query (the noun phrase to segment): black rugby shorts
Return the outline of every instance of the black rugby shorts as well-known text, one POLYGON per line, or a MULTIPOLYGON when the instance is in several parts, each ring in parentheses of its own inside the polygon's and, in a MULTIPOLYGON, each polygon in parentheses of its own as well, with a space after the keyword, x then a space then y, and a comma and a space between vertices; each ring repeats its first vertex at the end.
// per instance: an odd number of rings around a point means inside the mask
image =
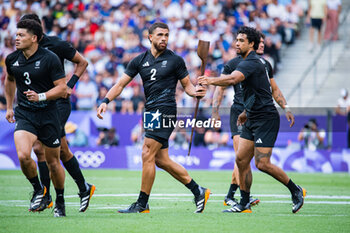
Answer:
POLYGON ((37 136, 40 141, 47 147, 55 148, 60 146, 60 133, 61 125, 60 127, 58 112, 56 108, 52 108, 47 110, 33 111, 28 110, 20 107, 15 107, 15 114, 16 124, 15 131, 19 130, 23 130, 32 133, 37 136))
POLYGON ((278 116, 276 119, 262 120, 250 120, 248 119, 247 121, 243 126, 242 132, 240 136, 242 138, 249 140, 254 141, 255 148, 256 147, 274 147, 275 141, 276 141, 280 125, 280 119, 278 116))

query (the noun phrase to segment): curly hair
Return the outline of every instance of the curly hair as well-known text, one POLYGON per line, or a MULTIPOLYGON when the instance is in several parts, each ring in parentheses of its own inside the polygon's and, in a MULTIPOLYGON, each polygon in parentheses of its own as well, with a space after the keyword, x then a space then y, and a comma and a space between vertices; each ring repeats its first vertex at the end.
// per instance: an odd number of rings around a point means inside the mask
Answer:
POLYGON ((30 33, 37 36, 37 41, 38 43, 43 34, 43 31, 41 25, 34 20, 30 19, 23 19, 25 20, 20 20, 17 24, 17 28, 26 29, 30 33))
POLYGON ((247 37, 249 43, 254 42, 254 50, 257 50, 259 46, 260 40, 260 33, 255 29, 251 27, 243 26, 239 28, 238 34, 245 34, 247 37))

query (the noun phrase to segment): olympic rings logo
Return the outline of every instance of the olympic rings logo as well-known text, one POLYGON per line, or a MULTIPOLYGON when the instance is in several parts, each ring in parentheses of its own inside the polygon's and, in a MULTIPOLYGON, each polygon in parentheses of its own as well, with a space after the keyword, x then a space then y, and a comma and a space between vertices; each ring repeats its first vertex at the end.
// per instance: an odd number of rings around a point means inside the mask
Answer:
POLYGON ((84 151, 86 152, 80 151, 76 151, 74 154, 76 157, 80 165, 84 167, 92 167, 96 168, 100 166, 105 160, 105 156, 103 152, 99 151, 91 152, 93 151, 84 151))

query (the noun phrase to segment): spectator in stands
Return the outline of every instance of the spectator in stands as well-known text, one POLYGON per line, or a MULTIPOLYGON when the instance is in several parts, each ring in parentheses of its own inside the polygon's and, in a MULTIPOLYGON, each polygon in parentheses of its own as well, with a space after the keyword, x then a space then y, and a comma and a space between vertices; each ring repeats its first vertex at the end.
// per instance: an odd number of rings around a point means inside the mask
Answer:
POLYGON ((346 90, 344 87, 340 92, 341 96, 338 100, 337 102, 336 113, 336 114, 346 116, 348 111, 350 107, 350 99, 347 88, 346 90))
POLYGON ((227 146, 229 139, 230 135, 226 132, 222 132, 221 129, 208 129, 205 134, 204 136, 204 140, 209 149, 215 149, 219 147, 223 147, 227 146))
POLYGON ((347 147, 350 148, 350 99, 347 88, 346 90, 344 87, 341 91, 341 96, 338 100, 338 103, 336 109, 336 114, 340 115, 347 116, 348 129, 347 138, 347 147))
POLYGON ((277 33, 277 30, 275 25, 271 25, 271 27, 269 31, 269 35, 268 33, 265 40, 265 54, 267 55, 273 59, 273 64, 271 64, 273 67, 275 73, 279 68, 281 68, 279 64, 280 64, 280 51, 282 44, 282 39, 281 35, 277 33))
POLYGON ((341 6, 341 0, 327 0, 327 16, 325 33, 324 38, 326 40, 338 40, 338 30, 339 20, 339 16, 341 12, 342 7, 341 6), (331 37, 333 33, 334 35, 335 36, 331 37))
POLYGON ((87 146, 89 145, 88 138, 82 130, 78 129, 77 125, 75 123, 71 122, 67 122, 65 126, 65 130, 67 134, 67 135, 68 144, 71 146, 82 147, 87 146))
POLYGON ((174 130, 169 139, 170 142, 172 142, 175 149, 179 148, 186 149, 188 148, 189 143, 190 139, 190 135, 187 133, 185 128, 178 128, 174 130))
MULTIPOLYGON (((219 0, 197 1, 182 0, 146 1, 137 0, 131 1, 116 0, 104 1, 81 1, 62 0, 58 1, 4 1, 6 4, 0 4, 0 54, 5 51, 5 37, 15 38, 16 24, 20 17, 25 12, 31 11, 38 14, 42 20, 45 31, 48 35, 56 35, 63 39, 68 41, 89 60, 88 72, 92 83, 96 80, 97 92, 102 87, 101 83, 108 87, 112 86, 116 81, 119 74, 123 73, 129 61, 150 46, 146 27, 156 21, 167 22, 172 32, 169 42, 169 48, 180 51, 185 60, 190 75, 194 76, 200 65, 200 60, 195 52, 199 36, 207 36, 211 41, 210 58, 207 65, 213 69, 221 69, 222 65, 235 56, 235 47, 233 43, 237 29, 242 25, 255 25, 266 33, 275 22, 265 14, 265 6, 272 1, 258 0, 233 0, 223 1, 219 0), (97 75, 103 76, 101 81, 97 75)), ((142 107, 135 108, 137 102, 141 103, 137 96, 137 89, 132 87, 127 97, 122 96, 117 102, 116 109, 125 113, 139 112, 142 107)), ((86 102, 87 98, 82 95, 74 95, 70 98, 77 98, 72 103, 78 103, 78 109, 92 109, 96 102, 97 95, 86 108, 79 104, 86 102)), ((184 106, 189 106, 193 102, 186 100, 187 95, 183 94, 184 106)), ((1 68, 5 65, 0 63, 0 78, 4 73, 1 68)), ((296 6, 296 0, 292 0, 291 5, 296 6)), ((137 85, 141 84, 141 80, 136 80, 137 85)), ((276 0, 271 4, 276 6, 276 0)))
POLYGON ((292 0, 290 4, 288 6, 290 7, 291 11, 293 14, 298 16, 297 29, 297 35, 299 35, 301 29, 304 23, 304 13, 303 9, 300 4, 300 2, 296 0, 292 0))
POLYGON ((273 1, 269 4, 268 5, 266 10, 269 17, 273 19, 275 18, 279 18, 282 22, 285 22, 286 20, 286 14, 287 14, 285 6, 279 3, 278 0, 271 0, 273 1))
POLYGON ((316 28, 317 32, 317 45, 316 50, 319 50, 321 46, 322 40, 322 25, 327 15, 327 0, 309 0, 309 7, 307 17, 307 21, 311 23, 311 27, 309 32, 310 34, 310 41, 309 48, 308 48, 310 52, 313 51, 314 47, 314 31, 316 28))
POLYGON ((285 43, 289 44, 293 44, 294 42, 296 33, 298 29, 299 17, 295 12, 293 12, 292 8, 289 4, 286 8, 287 10, 285 26, 285 43))
POLYGON ((75 94, 78 98, 77 103, 77 108, 80 110, 91 110, 95 107, 97 96, 98 96, 98 92, 96 84, 92 81, 91 81, 89 76, 86 71, 78 81, 75 94))
POLYGON ((144 107, 145 101, 144 96, 145 95, 141 93, 141 89, 139 85, 135 83, 133 86, 133 97, 132 95, 131 100, 133 107, 133 111, 137 113, 138 114, 142 114, 144 107))
POLYGON ((299 141, 304 141, 304 148, 309 150, 314 151, 318 149, 323 149, 324 147, 324 141, 326 134, 324 130, 323 129, 319 129, 318 126, 316 119, 312 118, 311 118, 307 124, 303 127, 299 133, 298 138, 299 141))
POLYGON ((109 129, 105 128, 104 128, 100 131, 99 136, 97 139, 96 144, 100 146, 108 146, 106 147, 113 146, 118 146, 120 137, 115 128, 113 127, 109 129))
POLYGON ((144 136, 144 129, 142 124, 142 120, 140 120, 134 127, 132 130, 131 135, 131 141, 132 141, 134 146, 139 146, 141 147, 143 142, 144 136))
POLYGON ((239 1, 238 6, 236 8, 236 12, 235 10, 234 15, 236 19, 236 25, 238 25, 238 27, 244 26, 249 24, 249 12, 247 10, 247 3, 244 1, 239 1))

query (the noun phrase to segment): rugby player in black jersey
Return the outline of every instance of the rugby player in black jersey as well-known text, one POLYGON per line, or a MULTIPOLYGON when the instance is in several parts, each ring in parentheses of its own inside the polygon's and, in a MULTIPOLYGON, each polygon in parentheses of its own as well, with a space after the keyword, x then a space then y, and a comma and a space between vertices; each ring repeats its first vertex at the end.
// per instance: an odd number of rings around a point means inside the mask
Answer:
MULTIPOLYGON (((116 84, 110 89, 102 103, 97 110, 97 116, 101 119, 103 119, 102 113, 106 111, 109 102, 119 96, 126 85, 138 74, 142 77, 143 84, 146 100, 144 117, 147 114, 152 114, 152 120, 159 120, 160 117, 175 121, 176 119, 176 105, 175 96, 176 86, 179 80, 188 95, 195 97, 201 97, 205 95, 206 89, 200 86, 194 86, 191 82, 183 59, 167 48, 169 33, 169 29, 166 24, 156 22, 149 29, 149 39, 151 43, 151 49, 141 54, 132 60, 128 65, 125 72, 116 84)), ((121 213, 149 213, 149 208, 148 201, 155 177, 155 167, 156 165, 166 171, 192 191, 196 206, 195 213, 201 213, 204 209, 210 194, 210 190, 199 186, 189 175, 185 168, 170 159, 168 153, 168 139, 174 128, 172 127, 167 128, 160 126, 160 129, 152 129, 145 127, 145 137, 142 152, 142 162, 143 160, 141 190, 137 201, 127 208, 119 211, 121 213)))
MULTIPOLYGON (((231 107, 230 116, 230 125, 234 146, 235 153, 237 153, 238 149, 239 136, 242 130, 242 126, 237 126, 237 120, 239 115, 244 111, 243 100, 242 88, 240 83, 233 86, 235 93, 233 103, 231 107)), ((290 110, 282 93, 276 83, 273 77, 273 70, 271 64, 267 60, 262 57, 266 63, 268 72, 270 79, 272 91, 272 96, 282 109, 286 111, 287 118, 288 119, 292 119, 294 122, 294 117, 290 110)), ((227 194, 224 200, 224 205, 228 205, 232 206, 238 203, 234 196, 236 191, 239 186, 239 181, 237 164, 235 163, 230 186, 227 194)), ((226 87, 222 86, 217 86, 214 93, 214 97, 212 103, 213 106, 212 111, 212 118, 220 119, 219 110, 224 92, 226 87)), ((241 56, 239 55, 232 59, 224 66, 223 75, 228 75, 232 73, 236 68, 239 62, 243 60, 241 56)), ((260 42, 258 48, 255 53, 261 56, 264 54, 264 44, 265 36, 263 33, 259 33, 260 35, 260 42)), ((256 198, 250 197, 250 203, 252 207, 257 204, 261 201, 256 198)), ((261 160, 258 162, 268 162, 265 160, 261 160)))
MULTIPOLYGON (((88 207, 91 198, 95 190, 95 186, 86 182, 80 168, 77 160, 69 148, 64 127, 68 119, 71 112, 71 105, 69 97, 74 86, 77 82, 79 78, 85 71, 88 63, 84 57, 69 43, 60 39, 58 36, 48 36, 43 33, 43 37, 39 40, 39 46, 47 49, 55 53, 59 58, 64 69, 64 60, 66 59, 76 64, 75 70, 73 75, 67 83, 68 89, 68 98, 59 98, 56 102, 58 110, 61 127, 61 141, 60 158, 68 172, 74 180, 79 188, 80 205, 79 212, 85 212, 88 207)), ((45 158, 45 154, 41 143, 38 139, 34 145, 33 149, 37 157, 41 183, 46 186, 48 194, 45 199, 47 208, 52 207, 52 202, 50 192, 50 178, 45 158)), ((39 18, 36 14, 27 14, 21 17, 21 20, 28 19, 36 20, 41 26, 41 22, 39 18)))
MULTIPOLYGON (((292 181, 283 170, 270 162, 273 147, 277 137, 280 121, 278 112, 272 100, 272 88, 266 61, 255 53, 258 48, 260 40, 260 35, 255 29, 248 27, 241 27, 238 33, 236 45, 237 49, 237 53, 241 55, 243 59, 232 73, 218 78, 211 78, 202 76, 198 78, 199 83, 203 85, 209 85, 226 86, 242 83, 244 111, 238 118, 238 123, 243 125, 242 132, 239 139, 238 150, 236 156, 236 161, 239 172, 239 181, 241 193, 241 198, 240 202, 224 212, 239 212, 251 213, 250 202, 250 189, 252 182, 252 177, 250 167, 250 162, 253 156, 255 156, 255 161, 258 169, 267 173, 283 184, 290 190, 292 198, 293 204, 292 212, 295 213, 300 210, 304 202, 304 198, 306 194, 306 190, 295 184, 292 181)), ((293 114, 286 114, 288 121, 291 121, 290 128, 294 123, 294 119, 293 114)), ((285 108, 287 107, 284 98, 279 98, 279 103, 285 108)), ((276 94, 281 94, 275 90, 276 94)))
POLYGON ((64 193, 64 187, 65 173, 63 168, 60 163, 59 155, 60 149, 60 128, 58 112, 55 99, 67 96, 65 80, 65 74, 58 57, 53 53, 39 46, 38 42, 42 35, 42 26, 33 20, 23 20, 17 23, 16 44, 17 50, 7 56, 6 60, 7 76, 5 82, 5 94, 7 102, 7 106, 6 119, 11 123, 16 123, 14 137, 16 148, 22 171, 33 186, 34 191, 30 206, 30 211, 41 211, 46 208, 45 203, 45 198, 47 194, 47 189, 39 181, 36 168, 36 164, 31 157, 31 149, 38 138, 43 144, 50 173, 56 192, 56 200, 54 212, 55 217, 65 216, 64 193), (13 112, 13 104, 16 87, 18 105, 13 112))

